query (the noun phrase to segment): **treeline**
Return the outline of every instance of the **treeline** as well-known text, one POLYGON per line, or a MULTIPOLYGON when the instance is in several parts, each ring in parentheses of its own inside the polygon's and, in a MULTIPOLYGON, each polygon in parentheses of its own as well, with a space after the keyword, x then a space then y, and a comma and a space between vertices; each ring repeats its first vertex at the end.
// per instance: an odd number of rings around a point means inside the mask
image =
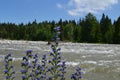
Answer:
POLYGON ((24 24, 22 23, 18 25, 17 24, 9 23, 0 23, 0 38, 3 39, 21 40, 32 40, 36 41, 40 40, 45 41, 51 41, 52 36, 54 32, 53 29, 56 26, 60 26, 61 28, 61 34, 60 36, 62 41, 82 42, 89 43, 107 43, 116 44, 120 44, 120 17, 115 21, 112 23, 110 18, 104 14, 103 15, 99 22, 94 15, 90 13, 88 13, 85 17, 76 22, 75 20, 67 20, 63 21, 61 18, 58 22, 52 21, 47 21, 39 22, 39 24, 36 20, 31 23, 30 21, 28 24, 24 24))

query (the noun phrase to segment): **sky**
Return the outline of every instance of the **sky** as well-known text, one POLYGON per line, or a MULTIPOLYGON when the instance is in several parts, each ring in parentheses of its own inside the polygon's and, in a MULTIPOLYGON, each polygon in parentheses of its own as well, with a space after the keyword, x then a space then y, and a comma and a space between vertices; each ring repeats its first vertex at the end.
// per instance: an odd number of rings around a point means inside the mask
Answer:
POLYGON ((36 19, 37 22, 48 21, 53 21, 51 20, 59 21, 60 19, 65 20, 76 20, 76 21, 80 19, 80 18, 84 18, 87 14, 87 13, 91 12, 92 13, 96 16, 98 20, 101 19, 103 12, 106 16, 107 15, 113 20, 111 21, 117 20, 117 19, 120 15, 120 0, 0 0, 0 22, 10 22, 18 24, 21 23, 26 23, 34 21, 36 19))

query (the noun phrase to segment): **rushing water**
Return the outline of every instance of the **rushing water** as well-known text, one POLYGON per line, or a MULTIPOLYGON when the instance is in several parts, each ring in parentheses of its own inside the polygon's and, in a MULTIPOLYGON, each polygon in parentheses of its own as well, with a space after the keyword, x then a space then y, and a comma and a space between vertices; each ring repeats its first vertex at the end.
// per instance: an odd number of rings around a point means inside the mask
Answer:
MULTIPOLYGON (((66 60, 66 63, 69 69, 68 68, 68 72, 71 72, 66 76, 69 76, 74 70, 75 66, 79 66, 82 68, 83 76, 83 80, 120 80, 120 45, 108 44, 94 44, 76 43, 60 43, 59 46, 61 49, 62 55, 64 60, 66 60)), ((50 45, 47 45, 47 42, 43 42, 39 41, 35 42, 31 41, 18 41, 4 40, 0 40, 0 80, 3 80, 4 78, 3 72, 4 70, 3 59, 5 54, 9 53, 13 53, 12 54, 14 58, 15 63, 14 63, 17 69, 16 69, 19 75, 19 73, 21 68, 19 67, 18 68, 18 64, 20 66, 20 62, 22 58, 25 54, 25 51, 28 50, 33 50, 33 53, 37 53, 41 56, 44 53, 49 53, 50 49, 50 45)), ((22 80, 20 79, 15 79, 18 80, 22 80)))

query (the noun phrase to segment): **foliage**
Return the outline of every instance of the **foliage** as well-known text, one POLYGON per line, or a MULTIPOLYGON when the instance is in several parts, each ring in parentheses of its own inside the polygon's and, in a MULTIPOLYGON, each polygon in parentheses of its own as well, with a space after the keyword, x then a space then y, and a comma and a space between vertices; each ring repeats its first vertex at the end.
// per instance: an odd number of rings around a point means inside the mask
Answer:
POLYGON ((23 23, 16 25, 18 24, 10 23, 0 23, 0 38, 3 39, 21 40, 31 40, 36 41, 40 40, 45 41, 51 41, 52 36, 54 31, 53 28, 58 25, 61 26, 61 33, 60 37, 62 41, 80 42, 93 43, 112 43, 119 44, 120 42, 120 18, 119 16, 118 20, 114 21, 114 23, 112 23, 110 18, 104 14, 103 15, 99 22, 94 15, 90 13, 88 13, 85 17, 85 18, 78 20, 80 21, 71 20, 67 20, 63 21, 61 18, 58 22, 52 21, 47 21, 39 22, 39 24, 36 20, 27 24, 23 24, 23 23))

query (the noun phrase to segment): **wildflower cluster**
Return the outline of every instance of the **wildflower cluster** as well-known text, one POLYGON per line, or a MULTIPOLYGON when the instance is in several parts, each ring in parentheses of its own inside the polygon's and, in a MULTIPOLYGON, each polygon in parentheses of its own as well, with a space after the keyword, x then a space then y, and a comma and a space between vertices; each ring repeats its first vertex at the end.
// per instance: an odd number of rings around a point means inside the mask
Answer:
MULTIPOLYGON (((26 55, 22 58, 21 68, 22 67, 21 73, 22 75, 22 80, 66 80, 65 75, 67 66, 66 68, 66 63, 63 59, 62 61, 61 48, 58 47, 60 38, 59 39, 60 33, 60 26, 54 28, 54 35, 52 39, 54 41, 51 44, 51 51, 49 53, 49 57, 50 55, 49 59, 48 59, 46 54, 43 54, 41 60, 38 56, 38 54, 33 55, 31 50, 26 51, 26 55)), ((7 74, 6 79, 8 80, 12 80, 14 79, 13 74, 15 74, 15 72, 10 70, 14 69, 12 68, 14 67, 10 65, 10 62, 12 62, 11 54, 9 54, 5 56, 5 60, 6 64, 5 65, 5 74, 7 74)), ((76 80, 80 80, 82 77, 81 68, 77 67, 75 73, 71 75, 71 79, 76 80)))
POLYGON ((76 80, 80 80, 82 78, 82 74, 81 69, 80 67, 76 67, 76 72, 75 73, 71 75, 71 79, 76 80))
POLYGON ((30 63, 30 59, 31 59, 33 55, 32 56, 32 52, 33 51, 30 50, 26 51, 26 56, 24 56, 22 60, 23 62, 22 61, 21 66, 23 69, 21 70, 22 76, 22 80, 29 80, 32 76, 33 75, 29 74, 30 72, 28 71, 30 71, 32 66, 34 66, 30 63))
POLYGON ((47 75, 46 71, 47 73, 47 64, 46 66, 47 61, 46 54, 43 55, 41 60, 42 61, 38 62, 38 56, 39 55, 35 54, 34 59, 34 61, 32 62, 34 66, 33 67, 32 72, 34 73, 34 77, 33 80, 43 80, 47 79, 46 73, 47 75))
POLYGON ((46 56, 45 54, 43 55, 41 62, 39 63, 39 57, 38 57, 38 54, 36 54, 33 56, 33 61, 32 61, 33 67, 32 67, 32 73, 31 73, 32 74, 32 80, 45 80, 46 79, 46 70, 47 70, 46 61, 47 61, 46 56), (41 64, 40 64, 41 63, 41 64))
POLYGON ((39 80, 41 78, 38 77, 39 73, 39 69, 38 62, 39 59, 38 54, 35 54, 33 57, 32 66, 33 64, 32 68, 32 72, 30 74, 32 78, 30 79, 33 80, 39 80))
POLYGON ((53 37, 53 41, 54 41, 51 45, 52 52, 51 50, 50 55, 52 59, 50 60, 49 61, 49 62, 51 65, 48 71, 49 71, 53 80, 58 80, 56 79, 60 78, 60 80, 65 80, 64 74, 66 73, 65 69, 66 69, 65 61, 63 61, 61 60, 62 56, 61 58, 61 51, 60 53, 61 48, 58 48, 58 44, 60 39, 59 37, 60 33, 60 27, 59 26, 54 28, 55 33, 53 37))
POLYGON ((8 54, 4 57, 5 67, 4 74, 6 74, 6 80, 13 80, 15 78, 15 74, 14 67, 12 64, 12 60, 13 60, 10 53, 8 54))

